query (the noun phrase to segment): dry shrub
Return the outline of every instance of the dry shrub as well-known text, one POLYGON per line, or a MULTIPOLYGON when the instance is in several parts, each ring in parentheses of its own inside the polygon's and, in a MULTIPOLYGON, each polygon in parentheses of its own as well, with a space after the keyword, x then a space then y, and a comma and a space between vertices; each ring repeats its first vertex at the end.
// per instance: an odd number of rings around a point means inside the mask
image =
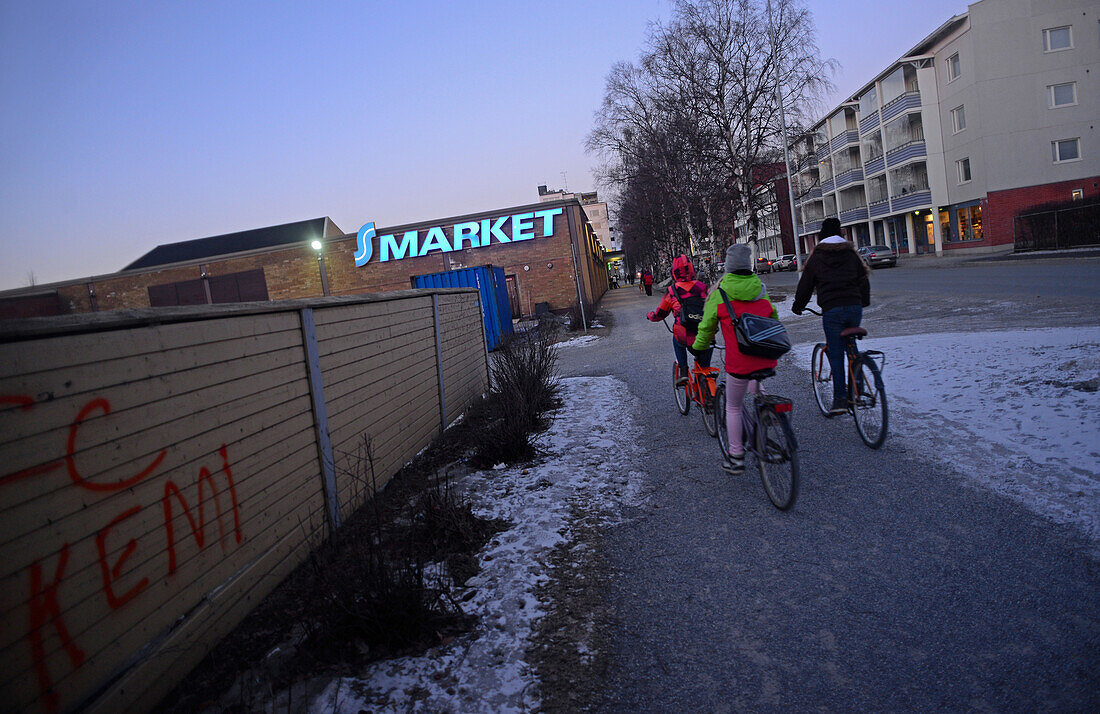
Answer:
POLYGON ((491 365, 491 391, 488 399, 480 404, 473 415, 483 424, 473 436, 474 446, 473 464, 481 469, 500 463, 515 463, 531 459, 537 454, 531 437, 548 427, 548 412, 560 406, 556 350, 551 346, 560 328, 551 317, 540 321, 539 329, 517 335, 507 341, 494 353, 491 365))

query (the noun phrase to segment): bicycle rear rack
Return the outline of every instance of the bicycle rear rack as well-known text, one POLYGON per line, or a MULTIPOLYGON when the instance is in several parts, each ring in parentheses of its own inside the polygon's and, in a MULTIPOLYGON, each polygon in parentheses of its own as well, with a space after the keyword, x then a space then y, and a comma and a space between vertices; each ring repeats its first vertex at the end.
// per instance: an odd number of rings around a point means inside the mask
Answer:
POLYGON ((884 371, 885 357, 884 352, 876 350, 867 350, 860 353, 863 356, 867 357, 876 362, 880 372, 884 371))

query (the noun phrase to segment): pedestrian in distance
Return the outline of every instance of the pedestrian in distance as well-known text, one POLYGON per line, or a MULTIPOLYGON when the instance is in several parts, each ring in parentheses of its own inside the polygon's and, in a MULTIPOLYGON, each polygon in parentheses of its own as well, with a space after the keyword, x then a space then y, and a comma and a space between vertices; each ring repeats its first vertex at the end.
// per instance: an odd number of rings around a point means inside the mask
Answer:
MULTIPOLYGON (((687 358, 687 347, 693 344, 696 338, 696 331, 702 318, 708 291, 706 284, 695 279, 694 267, 687 255, 680 255, 672 262, 672 274, 674 281, 664 295, 657 309, 648 313, 647 319, 653 322, 663 321, 670 313, 674 316, 673 339, 673 348, 681 372, 676 386, 681 386, 687 382, 689 373, 687 358)), ((695 358, 701 367, 709 367, 712 349, 696 353, 695 358)))
POLYGON ((852 243, 841 236, 840 221, 832 216, 823 221, 820 235, 825 236, 813 250, 805 265, 797 287, 792 312, 797 315, 802 313, 814 292, 822 314, 822 326, 826 337, 827 353, 833 378, 833 401, 829 414, 834 415, 847 412, 847 394, 844 341, 840 333, 847 328, 860 326, 863 308, 870 305, 869 268, 856 251, 852 243))
POLYGON ((642 283, 647 296, 652 296, 652 287, 654 279, 651 271, 647 267, 642 276, 642 283))
POLYGON ((747 391, 759 393, 759 383, 750 380, 746 376, 760 370, 774 368, 778 360, 747 355, 740 352, 733 322, 740 314, 747 313, 778 319, 777 311, 768 296, 766 288, 754 272, 751 249, 745 244, 734 244, 727 249, 724 265, 725 273, 707 299, 694 343, 691 347, 693 353, 709 348, 720 325, 725 345, 726 395, 726 421, 729 449, 723 468, 730 473, 743 473, 745 466, 742 432, 742 413, 744 397, 747 391))

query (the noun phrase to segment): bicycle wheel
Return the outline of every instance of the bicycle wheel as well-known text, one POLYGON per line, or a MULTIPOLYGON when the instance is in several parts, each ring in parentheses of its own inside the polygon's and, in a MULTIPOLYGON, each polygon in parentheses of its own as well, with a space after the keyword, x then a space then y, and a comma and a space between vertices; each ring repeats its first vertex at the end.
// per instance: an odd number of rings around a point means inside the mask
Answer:
POLYGON ((673 384, 675 400, 680 413, 683 415, 688 415, 690 408, 689 385, 686 381, 682 386, 677 386, 680 376, 679 364, 674 362, 673 384))
POLYGON ((722 382, 717 385, 714 401, 714 408, 717 439, 724 461, 729 453, 729 443, 726 419, 726 398, 725 383, 722 382))
POLYGON ((798 491, 800 469, 797 444, 786 414, 778 414, 768 409, 761 409, 758 413, 758 420, 756 437, 757 447, 757 461, 763 485, 770 500, 780 510, 787 510, 794 504, 798 491))
POLYGON ((711 380, 705 376, 701 376, 698 384, 702 398, 702 404, 699 410, 701 414, 705 430, 712 437, 717 436, 717 428, 715 406, 715 395, 711 394, 711 380))
POLYGON ((833 390, 831 368, 824 344, 819 343, 814 347, 811 360, 812 385, 816 403, 823 415, 828 416, 832 403, 833 390))
POLYGON ((887 434, 888 422, 888 411, 886 395, 882 378, 877 365, 870 358, 860 358, 853 370, 856 376, 856 384, 849 388, 854 392, 859 388, 854 410, 856 428, 863 442, 872 449, 878 449, 884 442, 887 434))

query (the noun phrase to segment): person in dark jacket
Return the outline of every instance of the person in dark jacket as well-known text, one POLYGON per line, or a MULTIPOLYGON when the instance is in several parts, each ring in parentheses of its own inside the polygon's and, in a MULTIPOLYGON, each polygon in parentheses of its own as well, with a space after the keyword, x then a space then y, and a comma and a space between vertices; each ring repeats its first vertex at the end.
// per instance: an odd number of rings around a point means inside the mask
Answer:
POLYGON ((830 414, 844 414, 847 410, 847 396, 844 345, 841 333, 844 329, 861 325, 862 308, 870 305, 869 269, 858 254, 852 244, 841 236, 840 223, 836 217, 829 217, 822 223, 821 235, 826 236, 814 249, 807 261, 797 287, 792 312, 797 315, 802 313, 813 293, 817 294, 817 303, 822 313, 822 324, 826 339, 828 356, 832 373, 834 395, 830 414))

